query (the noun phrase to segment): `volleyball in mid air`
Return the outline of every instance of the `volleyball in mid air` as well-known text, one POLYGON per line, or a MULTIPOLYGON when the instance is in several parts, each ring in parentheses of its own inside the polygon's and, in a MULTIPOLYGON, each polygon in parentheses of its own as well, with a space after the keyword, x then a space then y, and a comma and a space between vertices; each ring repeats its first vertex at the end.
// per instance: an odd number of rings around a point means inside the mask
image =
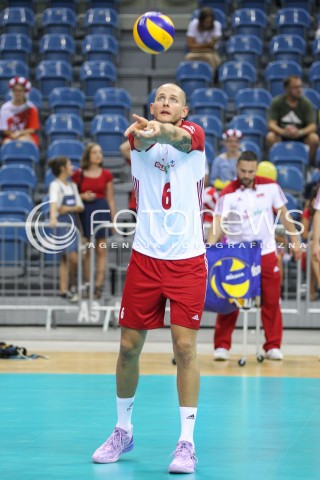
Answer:
POLYGON ((170 18, 160 12, 146 12, 137 19, 133 28, 133 37, 138 47, 146 53, 153 54, 159 54, 164 52, 170 48, 173 43, 175 34, 174 24, 170 18))

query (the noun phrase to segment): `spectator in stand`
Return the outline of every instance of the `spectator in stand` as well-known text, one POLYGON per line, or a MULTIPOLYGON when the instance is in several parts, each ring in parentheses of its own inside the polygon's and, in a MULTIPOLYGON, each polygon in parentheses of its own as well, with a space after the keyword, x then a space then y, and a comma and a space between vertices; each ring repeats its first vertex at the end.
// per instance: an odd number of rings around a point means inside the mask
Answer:
MULTIPOLYGON (((79 192, 84 205, 84 210, 80 215, 80 219, 85 239, 89 242, 91 235, 91 223, 96 228, 100 222, 113 222, 115 214, 115 206, 113 180, 113 174, 108 170, 103 168, 102 164, 103 160, 103 154, 100 145, 95 143, 88 143, 84 150, 81 162, 81 168, 74 173, 72 178, 78 187, 79 192), (101 211, 98 213, 94 212, 101 211)), ((107 251, 105 241, 106 237, 111 233, 111 229, 102 228, 95 234, 96 271, 94 293, 94 299, 100 299, 102 295, 105 278, 107 251)), ((86 285, 86 291, 84 295, 88 295, 89 286, 90 258, 88 250, 85 256, 84 263, 84 274, 86 285)))
POLYGON ((212 163, 210 173, 210 183, 212 186, 217 179, 223 182, 230 181, 236 178, 237 172, 237 160, 240 154, 241 154, 240 141, 242 137, 242 131, 235 129, 228 129, 222 134, 223 143, 225 147, 226 151, 222 153, 215 157, 212 163))
POLYGON ((274 144, 280 141, 299 141, 305 143, 309 148, 309 161, 312 166, 314 163, 316 150, 319 144, 319 137, 316 132, 317 128, 314 109, 310 101, 303 95, 301 78, 297 76, 289 76, 284 81, 285 93, 276 97, 272 100, 269 112, 269 131, 266 138, 268 150, 274 144))
POLYGON ((9 82, 9 87, 12 92, 12 99, 4 103, 0 109, 0 130, 3 136, 3 144, 14 140, 27 141, 32 142, 39 146, 39 139, 37 133, 40 127, 38 111, 35 105, 28 100, 28 93, 31 88, 31 83, 23 77, 14 77, 9 82))
POLYGON ((193 19, 189 24, 187 32, 187 42, 188 52, 185 58, 188 61, 199 60, 204 61, 210 64, 214 71, 217 69, 221 62, 220 56, 217 52, 217 48, 222 34, 222 26, 220 22, 216 20, 212 9, 208 7, 205 7, 200 9, 198 18, 193 19))
MULTIPOLYGON (((315 207, 316 199, 319 188, 316 184, 312 189, 310 194, 310 198, 306 202, 305 207, 303 211, 302 218, 302 222, 304 229, 302 235, 302 239, 304 243, 308 244, 309 235, 312 230, 312 225, 315 212, 316 212, 315 207)), ((311 275, 309 287, 310 301, 314 301, 319 299, 320 291, 320 267, 318 261, 311 255, 311 275)))
MULTIPOLYGON (((275 233, 269 228, 274 222, 274 208, 280 215, 280 219, 288 232, 292 246, 292 252, 297 260, 301 255, 299 237, 286 206, 287 201, 279 185, 272 180, 256 175, 258 163, 255 153, 248 151, 243 151, 239 157, 237 165, 237 179, 233 181, 222 191, 217 204, 212 228, 210 228, 207 243, 216 244, 224 233, 229 243, 239 243, 246 241, 262 240, 261 261, 261 281, 262 301, 261 316, 266 338, 264 349, 269 360, 283 360, 283 355, 281 351, 282 331, 282 316, 280 308, 280 300, 281 280, 276 251, 275 233)), ((214 337, 214 360, 228 360, 232 334, 237 320, 239 309, 227 314, 218 314, 216 322, 214 337)))
MULTIPOLYGON (((49 188, 50 214, 50 226, 55 228, 58 222, 71 223, 71 219, 77 226, 75 215, 83 211, 84 207, 77 188, 75 184, 69 181, 69 177, 72 175, 73 167, 69 158, 65 157, 58 157, 48 163, 56 179, 51 182, 49 188)), ((74 239, 61 256, 59 273, 60 291, 60 296, 67 299, 72 303, 78 302, 78 295, 75 281, 78 264, 78 235, 74 239)), ((65 228, 61 227, 58 232, 59 236, 66 235, 65 228)))

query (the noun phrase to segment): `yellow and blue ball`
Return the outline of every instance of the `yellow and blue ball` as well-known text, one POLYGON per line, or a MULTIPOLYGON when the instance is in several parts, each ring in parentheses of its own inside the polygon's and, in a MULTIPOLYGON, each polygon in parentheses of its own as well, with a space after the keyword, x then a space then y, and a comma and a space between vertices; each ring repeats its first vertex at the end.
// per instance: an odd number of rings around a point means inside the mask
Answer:
POLYGON ((135 22, 133 30, 133 37, 138 47, 146 53, 153 54, 158 54, 164 52, 170 48, 174 40, 175 32, 174 25, 171 19, 167 16, 159 12, 147 12, 140 16, 135 22))

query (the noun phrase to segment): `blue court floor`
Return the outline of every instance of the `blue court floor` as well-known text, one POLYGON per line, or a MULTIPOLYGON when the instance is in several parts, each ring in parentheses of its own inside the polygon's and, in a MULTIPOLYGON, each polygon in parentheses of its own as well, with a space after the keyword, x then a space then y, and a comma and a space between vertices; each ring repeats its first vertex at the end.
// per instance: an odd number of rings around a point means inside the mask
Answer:
MULTIPOLYGON (((180 428, 178 404, 176 390, 176 380, 174 376, 141 376, 133 414, 135 449, 122 457, 116 464, 98 465, 91 463, 91 454, 102 443, 112 430, 116 421, 115 398, 115 379, 112 375, 15 374, 1 374, 0 382, 0 480, 154 480, 177 477, 166 472, 170 462, 169 454, 174 450, 180 428)), ((218 377, 208 376, 201 379, 201 393, 195 437, 199 465, 195 474, 179 476, 184 478, 202 480, 320 480, 320 379, 239 377, 218 377)))

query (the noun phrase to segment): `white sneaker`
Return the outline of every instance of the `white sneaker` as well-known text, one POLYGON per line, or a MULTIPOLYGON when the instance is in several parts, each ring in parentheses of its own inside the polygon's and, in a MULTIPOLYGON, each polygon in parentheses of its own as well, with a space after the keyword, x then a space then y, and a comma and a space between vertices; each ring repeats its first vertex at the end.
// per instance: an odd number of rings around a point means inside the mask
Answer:
POLYGON ((272 348, 266 352, 266 358, 270 360, 283 360, 284 356, 280 349, 276 348, 272 348))
POLYGON ((227 349, 223 348, 218 348, 214 350, 214 355, 213 353, 214 360, 219 361, 225 361, 229 359, 229 352, 227 349))

